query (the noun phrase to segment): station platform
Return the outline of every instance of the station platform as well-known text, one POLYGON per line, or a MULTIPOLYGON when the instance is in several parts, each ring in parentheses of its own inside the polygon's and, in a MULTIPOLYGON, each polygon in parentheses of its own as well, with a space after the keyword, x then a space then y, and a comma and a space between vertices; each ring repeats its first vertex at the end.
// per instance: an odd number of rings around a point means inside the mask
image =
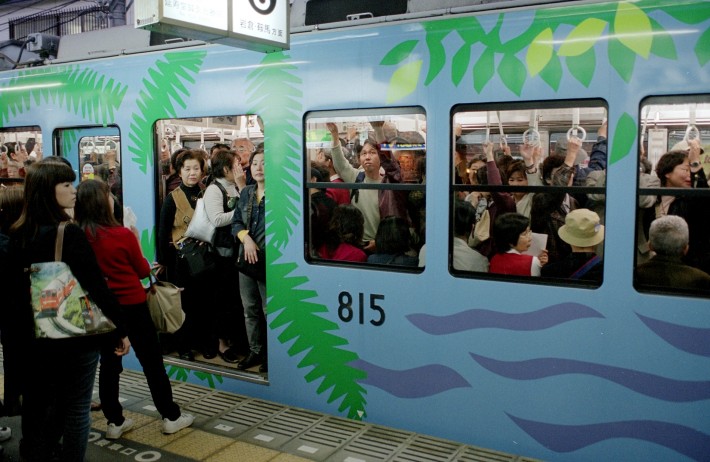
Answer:
MULTIPOLYGON (((533 462, 537 460, 391 428, 341 418, 177 381, 172 381, 174 398, 184 411, 195 416, 194 426, 172 435, 161 434, 161 419, 152 402, 146 380, 141 372, 126 370, 121 374, 120 394, 125 416, 135 420, 134 428, 115 441, 104 439, 107 423, 101 411, 92 412, 92 426, 86 458, 88 462, 134 461, 143 462, 174 462, 197 461, 222 462, 303 462, 307 461, 348 462, 406 461, 411 462, 533 462)), ((19 461, 20 417, 0 418, 0 425, 12 427, 13 438, 3 443, 5 461, 19 461)), ((3 389, 4 375, 0 375, 0 390, 3 389)), ((98 400, 98 381, 93 392, 98 400)))

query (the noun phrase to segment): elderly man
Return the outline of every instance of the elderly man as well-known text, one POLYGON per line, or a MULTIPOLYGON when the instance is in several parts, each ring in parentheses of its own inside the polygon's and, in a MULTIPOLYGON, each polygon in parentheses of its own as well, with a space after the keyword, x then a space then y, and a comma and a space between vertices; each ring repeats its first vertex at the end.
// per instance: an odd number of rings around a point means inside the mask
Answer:
POLYGON ((251 154, 255 151, 255 147, 251 140, 247 138, 238 138, 233 140, 231 146, 232 150, 236 152, 239 157, 241 170, 237 167, 237 173, 235 176, 235 182, 239 191, 240 191, 247 185, 256 183, 252 178, 249 166, 249 161, 251 154))
POLYGON ((698 269, 682 263, 681 259, 689 250, 689 232, 688 225, 682 217, 671 215, 667 215, 654 220, 651 224, 649 232, 649 248, 656 253, 651 260, 637 267, 635 273, 635 279, 637 286, 648 289, 661 288, 673 288, 710 291, 710 275, 698 269))

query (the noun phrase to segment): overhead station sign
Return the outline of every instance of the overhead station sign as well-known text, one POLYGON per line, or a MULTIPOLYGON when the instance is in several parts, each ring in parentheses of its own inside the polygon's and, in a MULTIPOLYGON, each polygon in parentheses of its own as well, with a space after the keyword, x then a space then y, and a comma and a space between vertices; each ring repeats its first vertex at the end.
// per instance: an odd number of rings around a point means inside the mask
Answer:
POLYGON ((289 0, 136 0, 135 7, 136 27, 175 36, 201 40, 265 52, 280 51, 290 48, 289 17, 289 0))

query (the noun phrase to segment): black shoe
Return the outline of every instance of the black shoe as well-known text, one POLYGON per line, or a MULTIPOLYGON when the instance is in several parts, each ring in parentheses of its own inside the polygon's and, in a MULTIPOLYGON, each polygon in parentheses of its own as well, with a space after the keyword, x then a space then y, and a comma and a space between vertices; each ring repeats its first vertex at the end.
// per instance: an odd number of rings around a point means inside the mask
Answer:
POLYGON ((183 352, 179 353, 179 358, 183 360, 190 361, 194 361, 194 354, 190 351, 185 351, 187 352, 183 352))
POLYGON ((233 348, 229 348, 223 352, 219 352, 219 354, 222 359, 223 360, 228 363, 235 364, 239 362, 239 358, 240 356, 233 348))
POLYGON ((259 370, 260 373, 268 373, 268 362, 265 361, 260 365, 259 370))
POLYGON ((250 352, 248 356, 244 359, 237 365, 237 369, 242 370, 248 369, 255 366, 263 363, 264 359, 261 354, 257 354, 250 352))
POLYGON ((218 349, 207 349, 202 352, 203 359, 212 359, 216 357, 218 353, 218 349))

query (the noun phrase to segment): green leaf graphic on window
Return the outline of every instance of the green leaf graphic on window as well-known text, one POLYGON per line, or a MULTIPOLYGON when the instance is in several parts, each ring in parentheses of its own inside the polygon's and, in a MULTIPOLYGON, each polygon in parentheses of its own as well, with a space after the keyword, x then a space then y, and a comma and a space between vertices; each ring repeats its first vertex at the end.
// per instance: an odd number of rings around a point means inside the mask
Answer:
POLYGON ((651 35, 652 29, 650 21, 647 15, 640 9, 632 3, 619 3, 614 22, 614 29, 616 38, 624 45, 643 58, 648 58, 651 49, 653 36, 651 35))
POLYGON ((442 30, 437 30, 435 27, 434 30, 427 30, 426 42, 429 53, 429 70, 426 78, 425 85, 430 84, 443 69, 446 63, 446 53, 442 43, 443 39, 451 32, 450 29, 442 30))
POLYGON ((671 36, 658 22, 651 18, 649 18, 653 32, 653 38, 651 50, 651 53, 657 56, 673 60, 677 60, 677 53, 675 45, 671 36))
POLYGON ((628 113, 624 113, 615 125, 616 127, 614 134, 613 143, 611 147, 610 164, 613 164, 627 156, 630 152, 636 137, 637 127, 633 118, 628 113))
POLYGON ((418 40, 410 40, 401 43, 388 52, 379 64, 384 65, 394 65, 398 64, 407 58, 411 53, 418 43, 418 40))
POLYGON ((533 40, 528 49, 526 56, 526 61, 530 76, 534 76, 541 72, 547 65, 550 61, 553 55, 553 34, 552 29, 546 28, 533 40))
POLYGON ((596 54, 594 49, 590 48, 588 51, 581 55, 568 57, 565 61, 570 72, 580 83, 586 87, 589 87, 593 77, 596 66, 596 54))
POLYGON ((505 86, 518 96, 520 96, 527 74, 527 72, 524 65, 518 58, 511 54, 507 54, 502 59, 498 69, 498 72, 505 86))
POLYGON ((553 89, 557 91, 563 75, 563 71, 559 56, 553 55, 550 60, 547 66, 540 73, 540 77, 553 89))
POLYGON ((624 81, 629 82, 633 73, 634 63, 635 65, 636 54, 628 48, 620 43, 618 40, 613 39, 609 41, 608 51, 610 63, 619 74, 624 81))
POLYGON ((495 72, 494 52, 491 48, 487 48, 473 67, 473 79, 474 89, 479 93, 480 93, 493 76, 495 72))
POLYGON ((559 49, 558 56, 579 56, 586 52, 595 45, 599 38, 602 34, 607 24, 605 21, 594 18, 590 18, 583 21, 577 26, 572 31, 567 37, 559 49))
POLYGON ((418 83, 420 70, 423 62, 418 60, 413 62, 403 65, 394 72, 391 78, 387 93, 386 101, 388 104, 402 99, 412 93, 416 88, 418 83))
POLYGON ((699 62, 702 67, 710 60, 710 29, 707 29, 701 36, 698 41, 694 49, 699 62))
POLYGON ((452 80, 455 86, 458 86, 467 72, 469 66, 471 54, 470 46, 464 45, 459 50, 452 59, 452 80))

